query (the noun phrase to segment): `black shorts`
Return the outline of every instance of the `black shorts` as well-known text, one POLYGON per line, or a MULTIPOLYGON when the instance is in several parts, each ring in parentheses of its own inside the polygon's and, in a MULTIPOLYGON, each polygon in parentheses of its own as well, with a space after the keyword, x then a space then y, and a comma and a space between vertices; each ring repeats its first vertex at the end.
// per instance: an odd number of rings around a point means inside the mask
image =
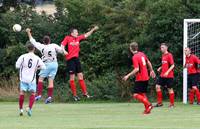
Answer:
POLYGON ((197 74, 190 74, 189 76, 188 74, 188 79, 187 84, 188 82, 188 88, 192 88, 192 86, 197 86, 198 85, 199 75, 197 74))
POLYGON ((148 81, 136 81, 135 83, 135 87, 134 85, 132 93, 147 93, 148 81))
POLYGON ((157 85, 159 85, 163 87, 169 88, 173 88, 173 78, 165 78, 159 77, 157 81, 157 85))
POLYGON ((83 72, 82 71, 81 64, 79 58, 71 58, 71 59, 67 61, 67 69, 69 73, 70 74, 74 74, 83 72))

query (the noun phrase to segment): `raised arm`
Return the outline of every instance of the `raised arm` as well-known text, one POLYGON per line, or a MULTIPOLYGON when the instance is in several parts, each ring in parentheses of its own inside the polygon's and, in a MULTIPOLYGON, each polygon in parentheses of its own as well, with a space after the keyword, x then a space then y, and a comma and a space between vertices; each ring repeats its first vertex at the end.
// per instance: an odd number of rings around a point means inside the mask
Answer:
POLYGON ((27 28, 26 31, 30 41, 38 50, 42 51, 42 50, 44 46, 44 45, 38 42, 36 42, 36 40, 32 37, 31 30, 30 28, 27 28))
POLYGON ((29 39, 33 38, 31 33, 31 29, 29 28, 27 28, 26 31, 29 38, 29 39))
POLYGON ((99 29, 99 28, 100 27, 96 26, 94 27, 88 32, 84 34, 86 39, 88 37, 89 37, 92 33, 99 29))

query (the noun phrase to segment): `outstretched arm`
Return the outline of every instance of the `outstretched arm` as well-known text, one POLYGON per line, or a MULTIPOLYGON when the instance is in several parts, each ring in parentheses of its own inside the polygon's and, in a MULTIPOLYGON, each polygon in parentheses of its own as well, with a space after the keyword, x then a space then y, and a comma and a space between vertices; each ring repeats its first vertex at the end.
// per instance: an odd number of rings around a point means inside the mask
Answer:
POLYGON ((32 37, 31 30, 30 28, 27 28, 26 31, 30 41, 37 49, 41 51, 43 48, 43 44, 42 44, 38 42, 36 42, 36 40, 32 37))
POLYGON ((28 35, 29 39, 33 38, 31 33, 31 29, 29 28, 27 28, 26 31, 28 35))
POLYGON ((89 37, 92 33, 99 29, 99 28, 100 27, 96 26, 94 27, 88 32, 84 34, 86 39, 88 37, 89 37))

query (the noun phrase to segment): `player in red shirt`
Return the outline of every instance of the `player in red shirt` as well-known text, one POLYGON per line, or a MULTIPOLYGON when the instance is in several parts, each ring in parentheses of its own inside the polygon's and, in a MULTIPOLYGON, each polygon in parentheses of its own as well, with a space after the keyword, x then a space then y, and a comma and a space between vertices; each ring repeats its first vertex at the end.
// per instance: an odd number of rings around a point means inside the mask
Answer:
POLYGON ((79 58, 80 45, 80 41, 84 40, 85 39, 91 35, 94 31, 98 30, 98 26, 96 26, 93 28, 88 32, 84 34, 80 35, 77 34, 79 34, 77 29, 71 29, 70 32, 71 34, 65 37, 61 44, 61 46, 65 55, 65 57, 67 61, 67 65, 70 76, 70 84, 71 90, 73 94, 73 97, 75 101, 79 101, 80 99, 77 95, 76 88, 74 80, 75 78, 75 74, 77 74, 77 75, 82 92, 85 97, 90 98, 90 97, 88 94, 85 82, 84 81, 83 75, 81 67, 81 64, 79 58), (65 47, 66 45, 68 49, 66 51, 65 47))
POLYGON ((198 80, 198 66, 200 63, 199 59, 198 58, 198 57, 193 54, 191 54, 191 52, 190 48, 185 48, 185 52, 186 58, 185 66, 183 67, 187 68, 188 76, 188 85, 190 90, 189 91, 189 103, 192 104, 193 104, 194 100, 194 97, 196 93, 197 100, 197 104, 200 104, 200 95, 199 90, 197 86, 199 78, 198 80))
POLYGON ((174 66, 175 68, 173 56, 169 51, 168 53, 168 45, 166 43, 162 43, 160 47, 162 54, 162 64, 157 70, 158 72, 162 72, 160 74, 159 80, 158 78, 156 86, 157 98, 157 104, 153 107, 159 107, 163 106, 162 101, 162 93, 161 86, 163 87, 167 87, 169 95, 170 103, 169 107, 172 108, 174 107, 174 94, 173 87, 174 71, 174 66))
MULTIPOLYGON (((200 68, 198 63, 197 74, 198 72, 198 84, 200 84, 200 68)), ((200 62, 200 59, 198 59, 198 62, 200 62)))
POLYGON ((134 69, 133 70, 133 71, 126 75, 123 79, 125 81, 131 76, 135 75, 136 76, 134 89, 133 94, 133 98, 134 98, 143 103, 145 108, 144 113, 144 114, 148 114, 150 113, 152 108, 153 108, 152 104, 148 101, 148 99, 146 95, 148 83, 149 77, 147 66, 149 67, 151 77, 155 78, 155 74, 152 67, 151 63, 147 57, 144 53, 138 51, 138 44, 135 42, 134 42, 130 44, 130 50, 133 55, 132 60, 134 69))

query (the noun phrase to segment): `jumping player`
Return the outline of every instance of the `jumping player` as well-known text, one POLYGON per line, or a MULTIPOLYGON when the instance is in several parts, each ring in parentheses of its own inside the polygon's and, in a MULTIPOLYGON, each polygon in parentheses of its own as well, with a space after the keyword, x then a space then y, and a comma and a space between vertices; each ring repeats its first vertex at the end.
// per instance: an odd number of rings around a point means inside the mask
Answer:
POLYGON ((135 42, 134 42, 130 44, 130 50, 133 55, 132 59, 133 65, 134 68, 132 72, 131 72, 125 76, 124 76, 123 80, 126 81, 129 77, 134 75, 136 76, 134 90, 133 94, 133 98, 134 98, 139 101, 143 103, 145 108, 144 112, 142 113, 146 114, 149 114, 151 111, 153 107, 151 103, 148 100, 147 96, 146 96, 148 84, 149 76, 147 66, 148 66, 150 72, 150 76, 153 78, 155 78, 155 74, 153 70, 152 65, 148 58, 147 57, 143 52, 139 52, 138 49, 138 44, 135 42))
POLYGON ((61 44, 62 49, 65 55, 67 62, 68 71, 70 75, 70 84, 71 90, 73 94, 73 98, 75 101, 79 101, 80 99, 77 95, 76 88, 74 80, 75 80, 75 74, 77 74, 77 75, 81 89, 83 94, 86 98, 90 98, 89 94, 88 94, 86 86, 83 75, 81 65, 79 58, 80 45, 80 41, 84 40, 85 39, 91 35, 94 31, 98 30, 98 26, 96 26, 93 28, 88 32, 84 34, 80 35, 79 36, 78 30, 74 28, 70 30, 70 32, 71 34, 65 37, 61 44), (66 45, 68 49, 66 51, 65 47, 66 45))
POLYGON ((33 45, 30 43, 27 44, 27 48, 29 52, 29 53, 21 55, 18 59, 16 63, 16 68, 19 69, 20 73, 20 85, 19 102, 20 116, 24 115, 23 114, 23 111, 24 95, 27 91, 31 93, 30 97, 29 98, 29 108, 27 112, 28 116, 31 116, 32 114, 32 107, 34 103, 35 98, 36 86, 36 72, 38 68, 45 69, 46 67, 45 65, 39 57, 34 54, 35 49, 33 45))
POLYGON ((192 104, 194 103, 194 97, 196 94, 197 100, 197 104, 200 105, 200 95, 198 87, 197 88, 198 82, 198 66, 200 63, 199 59, 198 58, 198 57, 193 54, 191 54, 191 52, 190 48, 185 48, 185 52, 186 58, 185 66, 183 67, 187 68, 188 75, 188 79, 189 95, 189 103, 192 104))
POLYGON ((173 56, 169 51, 168 53, 168 45, 166 43, 162 43, 160 47, 160 49, 162 53, 162 65, 156 70, 159 72, 161 72, 159 79, 158 78, 156 86, 157 98, 157 104, 153 107, 159 107, 163 106, 162 99, 162 93, 161 86, 163 87, 167 87, 169 95, 170 102, 169 107, 172 108, 174 107, 174 95, 173 86, 174 70, 174 66, 175 68, 173 56))
POLYGON ((57 53, 63 53, 62 48, 56 44, 53 43, 52 44, 49 36, 44 36, 43 41, 44 44, 42 44, 38 42, 33 38, 31 33, 31 29, 27 28, 26 31, 28 35, 30 42, 40 51, 42 55, 42 59, 46 66, 46 69, 40 71, 39 76, 37 90, 37 95, 35 99, 37 100, 41 99, 42 95, 43 86, 43 82, 44 78, 48 78, 48 83, 49 81, 48 88, 48 96, 45 102, 47 104, 52 102, 53 89, 54 85, 54 79, 56 75, 58 67, 57 58, 57 53))

